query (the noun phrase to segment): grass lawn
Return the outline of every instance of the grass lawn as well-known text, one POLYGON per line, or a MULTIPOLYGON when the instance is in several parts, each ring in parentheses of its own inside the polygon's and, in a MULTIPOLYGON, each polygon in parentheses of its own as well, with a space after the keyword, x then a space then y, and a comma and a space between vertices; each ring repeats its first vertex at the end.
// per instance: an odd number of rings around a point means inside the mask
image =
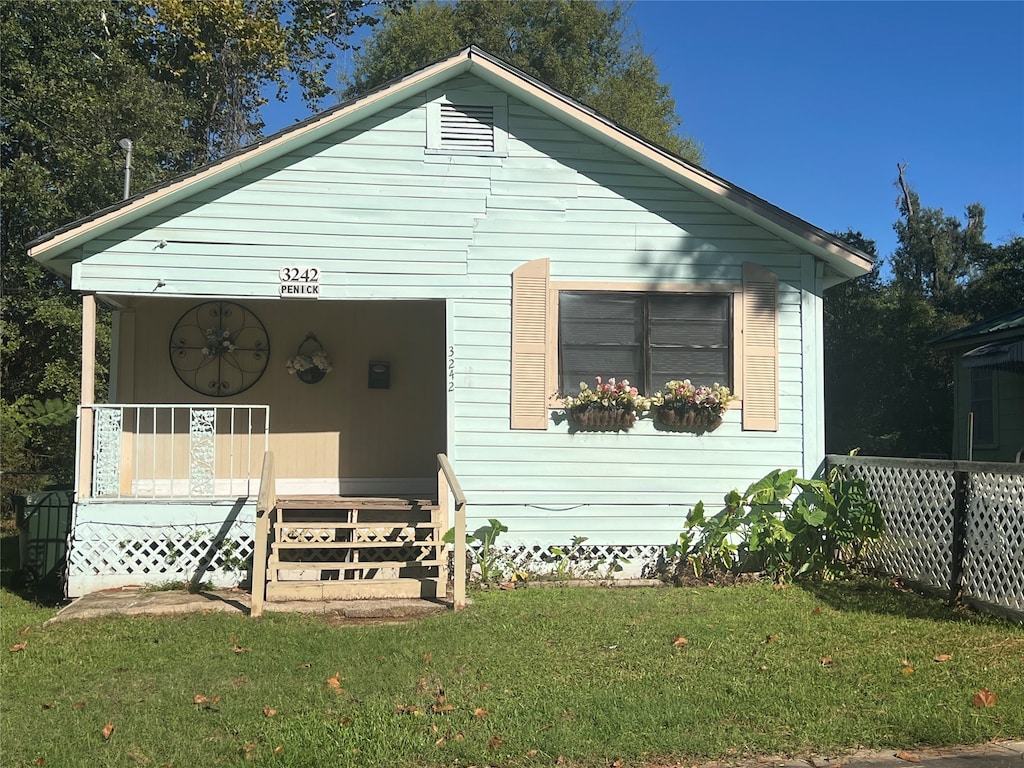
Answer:
POLYGON ((1024 735, 1024 628, 947 610, 934 600, 864 581, 775 590, 768 583, 744 587, 617 590, 545 589, 477 593, 469 610, 402 625, 336 626, 323 617, 270 614, 259 620, 220 614, 181 618, 97 620, 40 628, 54 612, 2 592, 0 763, 5 766, 388 766, 554 766, 640 765, 658 759, 695 761, 754 753, 837 752, 856 747, 907 747, 975 742, 1024 735), (974 693, 985 687, 997 697, 993 707, 973 707, 974 693))

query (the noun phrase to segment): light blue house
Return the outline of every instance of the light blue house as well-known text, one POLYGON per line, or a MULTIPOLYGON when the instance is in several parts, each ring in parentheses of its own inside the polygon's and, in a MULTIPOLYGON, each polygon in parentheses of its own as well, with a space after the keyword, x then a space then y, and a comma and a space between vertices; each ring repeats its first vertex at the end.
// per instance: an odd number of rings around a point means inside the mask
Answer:
POLYGON ((438 473, 438 454, 446 454, 468 501, 469 530, 494 517, 510 528, 501 542, 534 555, 583 534, 598 555, 624 554, 636 570, 676 537, 688 508, 785 466, 812 475, 823 461, 822 294, 827 287, 869 271, 871 258, 813 226, 620 128, 599 114, 473 47, 190 173, 44 236, 31 245, 31 256, 69 278, 85 300, 78 488, 68 570, 69 595, 121 584, 191 577, 231 582, 253 550, 254 518, 261 481, 271 523, 267 595, 386 594, 435 588, 444 575, 436 535, 451 524, 446 476, 438 473), (645 418, 626 431, 582 432, 564 418, 558 397, 595 375, 625 377, 648 394, 673 378, 727 384, 739 398, 714 432, 664 430, 645 418), (114 349, 109 404, 93 403, 95 303, 113 310, 114 349), (320 352, 332 370, 292 370, 320 352), (267 450, 275 459, 261 480, 267 450))

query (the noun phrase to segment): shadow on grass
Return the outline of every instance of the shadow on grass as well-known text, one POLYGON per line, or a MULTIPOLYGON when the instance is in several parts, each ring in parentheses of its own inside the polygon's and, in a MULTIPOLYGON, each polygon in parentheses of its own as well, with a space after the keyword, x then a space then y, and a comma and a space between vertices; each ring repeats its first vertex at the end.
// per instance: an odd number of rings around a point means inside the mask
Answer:
POLYGON ((945 601, 937 596, 919 593, 886 579, 862 576, 848 581, 835 581, 809 580, 799 582, 798 586, 829 607, 847 613, 856 612, 949 622, 988 620, 997 621, 990 617, 986 617, 961 606, 950 607, 945 601))
POLYGON ((20 565, 20 542, 17 532, 9 533, 5 531, 0 540, 0 587, 20 597, 41 607, 56 607, 66 603, 63 593, 63 586, 60 581, 59 577, 49 578, 37 583, 20 565))

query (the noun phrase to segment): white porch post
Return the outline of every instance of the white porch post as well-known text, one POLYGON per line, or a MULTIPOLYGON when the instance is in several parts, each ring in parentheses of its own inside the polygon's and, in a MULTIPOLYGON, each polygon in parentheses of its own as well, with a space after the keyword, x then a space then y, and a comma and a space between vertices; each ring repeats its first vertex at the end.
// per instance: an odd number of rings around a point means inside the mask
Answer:
POLYGON ((96 339, 96 300, 94 294, 82 294, 82 345, 80 399, 81 409, 79 458, 77 498, 87 498, 91 495, 92 477, 93 437, 94 413, 92 407, 95 401, 95 361, 96 339))

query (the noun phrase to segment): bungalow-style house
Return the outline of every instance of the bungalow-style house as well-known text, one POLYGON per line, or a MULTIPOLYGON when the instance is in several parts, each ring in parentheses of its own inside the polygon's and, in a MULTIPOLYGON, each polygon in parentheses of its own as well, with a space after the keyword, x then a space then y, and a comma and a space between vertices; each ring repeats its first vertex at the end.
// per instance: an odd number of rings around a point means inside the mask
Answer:
POLYGON ((470 532, 494 518, 509 528, 498 543, 514 555, 538 556, 583 535, 593 557, 626 558, 634 572, 676 538, 689 509, 783 466, 813 475, 823 462, 822 294, 829 286, 869 271, 872 259, 820 229, 661 149, 479 49, 469 48, 174 180, 35 240, 29 253, 84 294, 83 379, 77 488, 67 578, 69 596, 123 584, 187 578, 236 583, 244 563, 254 557, 254 597, 419 594, 442 589, 445 573, 439 536, 454 522, 449 489, 464 491, 470 532), (643 418, 629 429, 589 432, 565 418, 560 398, 596 376, 625 378, 648 395, 673 378, 727 385, 738 398, 714 431, 677 431, 643 418), (93 402, 94 329, 97 301, 112 309, 114 331, 109 404, 93 402))
POLYGON ((946 350, 956 355, 954 370, 954 419, 952 455, 954 459, 999 462, 1024 462, 1024 307, 965 327, 931 342, 937 349, 946 350))

